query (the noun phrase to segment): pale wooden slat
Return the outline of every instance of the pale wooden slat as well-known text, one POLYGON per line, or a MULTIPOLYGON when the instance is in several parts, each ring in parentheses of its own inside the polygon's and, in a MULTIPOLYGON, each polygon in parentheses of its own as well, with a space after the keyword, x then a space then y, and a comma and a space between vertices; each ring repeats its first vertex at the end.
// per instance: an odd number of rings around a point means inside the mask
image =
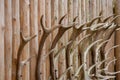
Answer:
MULTIPOLYGON (((66 66, 65 68, 65 50, 62 50, 60 53, 60 55, 58 59, 58 73, 59 71, 58 76, 60 77, 65 70, 66 66)), ((58 15, 59 19, 64 15, 65 15, 64 10, 64 3, 63 5, 64 1, 65 0, 59 0, 58 5, 58 9, 59 7, 58 11, 59 15, 58 13, 59 17, 58 15)), ((65 36, 64 34, 59 41, 58 44, 58 49, 60 49, 64 44, 65 46, 65 38, 64 40, 65 36)), ((62 23, 64 24, 64 20, 62 23)), ((64 78, 63 77, 63 79, 64 79, 64 78)))
POLYGON ((17 53, 20 43, 20 20, 19 16, 20 18, 19 13, 19 0, 12 0, 12 23, 13 31, 12 29, 13 36, 12 49, 13 53, 12 51, 12 80, 16 80, 16 65, 17 53))
MULTIPOLYGON (((36 35, 38 35, 38 4, 38 0, 30 0, 30 34, 31 36, 36 35)), ((30 55, 32 58, 32 56, 36 56, 38 52, 38 36, 36 38, 30 41, 30 55)), ((35 75, 36 61, 36 57, 34 57, 31 59, 30 64, 30 80, 35 80, 35 75)))
MULTIPOLYGON (((107 0, 107 9, 106 13, 107 11, 107 16, 106 17, 113 14, 112 6, 113 4, 112 5, 112 0, 107 0)), ((114 43, 115 39, 114 36, 115 38, 114 34, 115 35, 114 33, 111 37, 111 40, 107 43, 106 47, 106 51, 107 50, 113 46, 114 46, 115 42, 114 43)), ((109 57, 113 58, 108 61, 111 61, 114 57, 114 48, 110 53, 108 57, 109 57)), ((109 67, 109 71, 112 72, 114 72, 114 63, 112 63, 109 67)), ((113 80, 115 79, 110 79, 113 80)))
MULTIPOLYGON (((40 22, 40 19, 43 14, 44 18, 42 19, 45 20, 45 0, 38 0, 38 30, 41 30, 38 36, 38 42, 40 42, 41 38, 41 37, 43 34, 40 22)), ((41 65, 40 68, 40 75, 42 80, 45 80, 46 76, 44 76, 46 72, 44 71, 46 71, 45 68, 45 62, 42 61, 40 65, 41 65)), ((46 48, 44 47, 47 45, 44 45, 41 56, 44 57, 44 56, 46 52, 46 48)), ((43 20, 44 26, 45 24, 45 22, 43 20)), ((45 26, 45 27, 46 27, 47 26, 45 26)))
MULTIPOLYGON (((47 28, 51 28, 51 0, 45 0, 45 14, 46 26, 47 28)), ((48 58, 47 56, 46 61, 45 68, 46 66, 45 71, 46 71, 45 76, 46 76, 45 80, 48 80, 50 76, 50 69, 49 56, 48 58)), ((46 41, 45 46, 46 44, 46 53, 44 54, 47 54, 49 52, 51 40, 51 36, 50 34, 46 41)))
MULTIPOLYGON (((51 24, 52 26, 50 27, 53 27, 53 25, 58 24, 58 1, 60 0, 52 0, 51 3, 51 22, 52 20, 51 24)), ((54 62, 55 66, 54 65, 56 72, 56 74, 57 78, 58 76, 58 60, 56 60, 55 64, 54 62)), ((51 40, 53 41, 58 31, 56 30, 54 31, 53 32, 51 37, 53 38, 51 40)), ((58 45, 56 44, 55 50, 58 50, 58 45)))
MULTIPOLYGON (((76 48, 75 51, 73 58, 73 61, 74 73, 77 71, 78 67, 79 63, 78 65, 78 56, 79 52, 78 54, 78 48, 76 48)), ((78 0, 73 0, 73 17, 76 18, 74 17, 78 16, 78 0)), ((78 22, 78 19, 75 21, 78 22)), ((76 41, 78 41, 78 37, 77 40, 76 41)), ((76 44, 78 42, 74 43, 76 44)), ((73 44, 73 46, 74 46, 74 45, 73 44)))
MULTIPOLYGON (((118 15, 120 14, 120 0, 115 0, 117 1, 114 1, 115 10, 115 14, 118 15)), ((118 45, 120 44, 120 38, 119 34, 120 36, 120 31, 116 31, 115 36, 115 44, 118 45)), ((115 55, 116 59, 118 59, 120 58, 120 47, 119 47, 115 49, 115 55)), ((120 61, 118 60, 116 62, 115 71, 120 71, 120 61)), ((119 18, 117 18, 116 22, 119 26, 120 24, 120 16, 119 18)), ((117 74, 116 76, 116 80, 120 80, 120 74, 117 74)))
MULTIPOLYGON (((68 1, 69 0, 64 0, 64 5, 63 3, 64 9, 64 14, 68 14, 68 3, 67 5, 68 1)), ((64 32, 64 40, 65 44, 64 42, 65 45, 67 43, 69 39, 68 38, 68 34, 69 32, 67 30, 65 34, 64 32)), ((68 16, 66 16, 66 18, 64 20, 64 24, 68 24, 68 16)), ((64 80, 67 80, 67 76, 65 74, 64 80)), ((66 55, 63 56, 65 56, 65 60, 64 61, 66 62, 66 55)), ((65 62, 64 68, 65 67, 66 70, 66 64, 65 62)), ((63 54, 64 54, 64 53, 63 52, 63 54)))
POLYGON ((12 2, 11 1, 13 0, 5 0, 5 80, 11 80, 12 78, 12 2))
MULTIPOLYGON (((29 25, 30 27, 29 22, 29 18, 30 20, 29 15, 30 17, 29 10, 29 3, 30 5, 29 0, 20 0, 20 24, 21 28, 20 26, 22 32, 25 37, 29 37, 30 35, 30 31, 29 33, 30 30, 30 28, 29 25)), ((30 76, 29 69, 30 71, 29 61, 24 67, 22 71, 23 72, 22 75, 23 80, 30 80, 30 76)), ((23 50, 22 54, 21 58, 22 56, 22 60, 25 60, 29 58, 30 56, 29 49, 30 51, 29 47, 29 43, 27 43, 23 50)))
POLYGON ((4 26, 5 28, 4 19, 4 0, 0 0, 0 60, 1 58, 0 63, 0 80, 5 80, 5 72, 4 69, 5 71, 4 60, 4 26))

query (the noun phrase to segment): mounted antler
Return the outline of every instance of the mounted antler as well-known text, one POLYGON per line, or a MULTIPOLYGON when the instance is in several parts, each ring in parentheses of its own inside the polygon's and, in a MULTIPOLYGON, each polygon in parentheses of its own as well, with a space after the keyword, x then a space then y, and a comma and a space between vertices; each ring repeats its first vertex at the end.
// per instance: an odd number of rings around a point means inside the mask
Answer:
POLYGON ((43 61, 42 57, 42 53, 41 53, 45 42, 47 37, 48 37, 50 33, 51 33, 58 28, 58 32, 55 38, 52 43, 50 50, 51 51, 50 56, 50 62, 51 66, 50 71, 51 69, 50 73, 51 71, 52 79, 56 80, 55 79, 55 77, 54 73, 55 75, 54 70, 55 70, 54 67, 54 56, 51 50, 54 49, 54 48, 56 45, 59 39, 61 38, 65 31, 66 31, 72 27, 74 25, 76 25, 76 23, 74 23, 66 25, 61 24, 63 19, 64 19, 66 15, 65 15, 60 19, 58 24, 56 25, 54 25, 54 27, 50 29, 46 29, 44 25, 43 24, 43 14, 41 17, 40 23, 41 21, 41 26, 43 30, 43 34, 39 44, 38 57, 37 58, 36 73, 36 80, 41 80, 40 75, 41 71, 40 73, 40 65, 42 65, 42 59, 43 61))
MULTIPOLYGON (((100 72, 104 70, 100 69, 105 67, 106 66, 101 67, 101 65, 105 64, 105 63, 108 59, 107 55, 111 50, 112 49, 117 47, 119 46, 115 46, 111 48, 106 53, 104 49, 106 45, 109 41, 111 36, 115 30, 119 28, 115 23, 113 23, 115 19, 119 17, 120 16, 117 16, 111 15, 104 19, 102 19, 101 13, 100 15, 96 17, 90 21, 80 25, 76 22, 77 16, 74 18, 72 23, 66 25, 62 24, 63 19, 67 16, 65 14, 59 21, 57 25, 51 25, 54 26, 50 29, 45 28, 45 27, 43 23, 43 16, 41 16, 41 21, 40 19, 42 30, 43 28, 43 34, 40 41, 39 46, 39 47, 36 66, 36 80, 41 80, 41 74, 39 73, 43 73, 40 70, 42 64, 46 58, 47 57, 49 56, 50 62, 50 75, 52 80, 61 80, 67 73, 67 79, 73 80, 71 79, 77 79, 80 71, 83 67, 84 75, 84 79, 86 80, 95 78, 100 80, 105 79, 115 78, 115 76, 104 75, 100 72), (66 71, 58 78, 56 75, 55 62, 58 58, 60 54, 60 52, 64 49, 66 49, 66 71), (78 71, 72 69, 75 69, 70 67, 72 66, 73 68, 72 60, 75 50, 79 45, 80 47, 80 54, 83 54, 82 58, 83 62, 81 66, 77 69, 78 71), (49 53, 47 53, 43 60, 42 51, 43 47, 46 40, 49 35, 56 29, 58 29, 58 31, 50 46, 49 53), (57 51, 56 52, 55 48, 58 42, 64 34, 64 33, 70 29, 71 28, 73 28, 73 31, 68 42, 68 43, 63 46, 57 51), (94 58, 96 59, 93 59, 95 64, 90 67, 88 66, 91 66, 87 63, 88 57, 88 55, 91 53, 95 55, 94 58), (86 32, 85 33, 84 37, 79 40, 75 45, 76 46, 72 46, 79 35, 84 32, 86 32), (91 70, 95 68, 95 70, 93 74, 90 73, 93 71, 91 70), (112 20, 109 19, 113 18, 112 19, 112 20), (72 48, 72 52, 71 50, 72 48), (101 58, 102 57, 104 58, 101 58)), ((109 71, 105 72, 105 74, 111 73, 109 71)), ((118 71, 118 72, 112 73, 110 74, 116 74, 120 72, 118 71)))
POLYGON ((27 38, 23 36, 22 32, 20 32, 21 43, 20 44, 17 54, 17 58, 16 71, 16 80, 22 80, 22 70, 21 65, 22 65, 20 60, 21 54, 22 56, 22 51, 24 47, 30 40, 34 39, 37 35, 31 36, 32 37, 27 37, 27 38))

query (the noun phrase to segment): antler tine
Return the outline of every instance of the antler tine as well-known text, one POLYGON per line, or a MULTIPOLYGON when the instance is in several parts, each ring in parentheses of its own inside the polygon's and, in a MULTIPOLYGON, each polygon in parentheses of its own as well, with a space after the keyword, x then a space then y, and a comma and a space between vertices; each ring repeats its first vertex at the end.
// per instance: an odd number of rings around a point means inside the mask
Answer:
POLYGON ((110 38, 113 33, 116 29, 116 25, 112 25, 112 26, 108 31, 108 33, 105 29, 104 34, 106 33, 108 34, 104 36, 103 40, 106 40, 110 38))
MULTIPOLYGON (((88 74, 90 77, 95 76, 94 74, 90 74, 91 70, 96 66, 103 64, 103 63, 109 59, 108 57, 107 59, 106 59, 99 63, 97 63, 91 66, 88 70, 88 74)), ((99 73, 101 70, 98 70, 99 73)), ((97 75, 99 74, 100 75, 98 72, 97 75)), ((99 67, 100 67, 101 66, 99 66, 99 67)))
POLYGON ((27 64, 26 63, 30 61, 33 57, 36 57, 36 55, 34 55, 25 60, 20 63, 23 65, 23 66, 27 64))
POLYGON ((102 21, 104 22, 108 21, 111 17, 115 16, 115 14, 113 14, 109 16, 102 21))
POLYGON ((23 36, 22 32, 20 32, 20 36, 22 41, 22 44, 29 42, 31 40, 37 36, 38 35, 33 35, 33 36, 26 38, 23 36))
POLYGON ((97 40, 90 44, 87 48, 84 53, 84 61, 85 65, 84 66, 85 78, 88 79, 90 78, 86 75, 88 75, 87 72, 87 56, 89 52, 90 49, 97 43, 102 41, 102 39, 98 39, 100 40, 97 40))
MULTIPOLYGON (((103 15, 103 11, 102 9, 99 13, 99 16, 102 16, 103 15)), ((97 23, 101 23, 102 22, 101 18, 99 18, 97 23)))
MULTIPOLYGON (((86 35, 78 41, 78 42, 73 49, 76 49, 83 40, 91 36, 91 34, 87 34, 89 35, 86 35)), ((73 50, 70 55, 74 55, 74 52, 76 51, 73 50)))
POLYGON ((78 43, 74 46, 76 47, 85 39, 91 36, 91 34, 88 34, 86 35, 78 41, 78 43))
POLYGON ((120 73, 120 71, 112 72, 106 71, 106 74, 113 75, 120 73))
POLYGON ((78 75, 81 69, 83 68, 84 64, 80 65, 78 69, 76 71, 73 77, 76 78, 78 75))
POLYGON ((116 61, 117 60, 119 59, 115 59, 111 60, 106 66, 105 69, 104 69, 106 74, 110 75, 114 75, 120 73, 120 71, 114 72, 109 72, 108 69, 111 63, 116 61))
POLYGON ((61 24, 63 20, 66 16, 68 14, 65 14, 60 20, 58 26, 58 27, 62 27, 63 28, 68 29, 78 24, 78 23, 75 22, 78 16, 75 17, 71 25, 70 23, 66 25, 61 24))
POLYGON ((94 23, 93 22, 101 18, 103 16, 99 16, 94 18, 89 22, 88 22, 87 26, 90 26, 94 23))
POLYGON ((107 51, 105 54, 105 57, 106 59, 111 50, 120 46, 120 45, 116 45, 112 47, 108 50, 107 51))
POLYGON ((116 61, 118 59, 114 59, 109 62, 108 63, 104 69, 101 70, 107 71, 111 63, 116 61))
POLYGON ((100 23, 96 24, 90 27, 91 30, 94 31, 98 29, 95 29, 105 25, 105 23, 100 23))
POLYGON ((23 35, 22 31, 20 31, 20 37, 23 43, 24 41, 25 43, 25 37, 23 35))
MULTIPOLYGON (((58 57, 59 56, 59 52, 63 50, 65 47, 66 49, 66 46, 70 44, 72 41, 69 41, 68 43, 59 49, 56 53, 54 57, 55 57, 55 60, 57 56, 58 57)), ((55 51, 55 47, 54 49, 50 50, 48 54, 45 55, 45 58, 49 56, 49 55, 55 51)))
POLYGON ((43 30, 43 32, 44 32, 48 34, 55 30, 56 29, 60 27, 60 25, 56 25, 50 29, 45 28, 44 24, 43 23, 43 19, 44 15, 42 15, 40 20, 41 26, 43 30))
POLYGON ((55 57, 55 62, 56 60, 59 56, 61 51, 65 48, 70 44, 73 42, 71 41, 68 42, 68 43, 59 49, 56 53, 54 57, 55 57))
POLYGON ((48 54, 46 54, 44 59, 45 59, 52 53, 56 51, 54 47, 52 50, 50 50, 48 54))
POLYGON ((44 15, 42 15, 40 20, 41 26, 44 32, 45 31, 46 31, 43 21, 43 19, 44 15))
POLYGON ((104 76, 100 74, 96 76, 103 79, 98 79, 101 80, 106 80, 117 77, 115 76, 104 76))
POLYGON ((102 9, 99 13, 99 17, 100 16, 103 14, 103 10, 102 9))
POLYGON ((93 77, 91 76, 95 76, 95 74, 90 74, 92 70, 98 63, 97 63, 93 65, 88 69, 88 76, 93 77))
POLYGON ((37 35, 33 35, 33 36, 26 38, 26 42, 27 42, 35 38, 37 35))
POLYGON ((75 22, 79 16, 76 16, 73 20, 73 22, 75 22))
POLYGON ((120 26, 118 24, 116 30, 117 31, 119 31, 120 30, 120 26))
POLYGON ((104 60, 99 63, 98 68, 105 62, 111 58, 109 56, 108 58, 104 60))
POLYGON ((86 22, 84 23, 79 25, 79 27, 77 26, 78 27, 74 27, 79 30, 80 29, 84 27, 86 25, 87 25, 88 22, 86 22))
POLYGON ((95 21, 103 16, 99 16, 92 19, 92 20, 81 25, 81 24, 79 28, 83 28, 82 30, 87 30, 91 28, 89 26, 91 26, 95 20, 95 21), (84 27, 86 25, 86 27, 84 27), (84 27, 84 28, 83 27, 84 27))
POLYGON ((97 40, 90 44, 87 48, 84 53, 85 57, 84 55, 85 64, 86 63, 86 59, 87 55, 89 52, 89 51, 91 48, 93 46, 97 43, 102 41, 104 39, 101 39, 97 40))
POLYGON ((109 42, 109 40, 106 40, 104 41, 98 45, 98 47, 96 49, 96 60, 95 58, 96 62, 98 62, 98 58, 99 50, 105 43, 109 42))
POLYGON ((61 24, 63 20, 67 15, 66 13, 65 15, 60 18, 59 23, 60 24, 61 24))
POLYGON ((113 23, 119 16, 120 18, 120 15, 118 15, 114 17, 110 22, 111 23, 113 23))
MULTIPOLYGON (((110 61, 106 66, 106 67, 100 70, 99 71, 99 72, 104 70, 106 75, 107 73, 106 72, 110 73, 109 72, 108 69, 111 63, 116 61, 118 59, 114 59, 110 61)), ((114 71, 113 75, 115 73, 114 71)), ((112 72, 111 73, 112 75, 112 72)))
POLYGON ((72 66, 71 66, 64 71, 66 72, 63 72, 63 73, 59 78, 58 80, 62 80, 62 79, 69 70, 72 69, 72 66))

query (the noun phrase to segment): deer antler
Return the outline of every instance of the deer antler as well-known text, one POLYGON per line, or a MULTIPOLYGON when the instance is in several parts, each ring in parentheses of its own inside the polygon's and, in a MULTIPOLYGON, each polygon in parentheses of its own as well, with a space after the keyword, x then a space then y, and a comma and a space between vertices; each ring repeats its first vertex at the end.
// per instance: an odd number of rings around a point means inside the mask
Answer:
POLYGON ((20 44, 17 54, 17 58, 16 71, 16 80, 21 80, 22 79, 22 75, 20 65, 21 67, 20 58, 22 54, 22 51, 25 45, 31 40, 37 36, 38 35, 30 36, 32 37, 27 37, 27 38, 23 36, 22 32, 20 32, 21 43, 20 44))
POLYGON ((108 50, 107 51, 105 54, 105 58, 107 58, 109 53, 110 53, 111 50, 120 46, 120 45, 117 45, 112 47, 108 50))
MULTIPOLYGON (((85 30, 88 30, 83 28, 86 24, 88 26, 92 25, 93 22, 98 19, 101 18, 100 16, 95 18, 89 22, 87 22, 83 24, 78 27, 74 26, 73 28, 73 32, 72 33, 69 41, 72 41, 70 40, 74 41, 80 34, 81 33, 85 30)), ((73 42, 67 46, 66 53, 66 63, 67 67, 66 65, 67 69, 70 65, 70 55, 69 57, 71 47, 73 43, 73 42)), ((70 73, 71 75, 70 70, 67 75, 70 79, 70 73)))
POLYGON ((109 16, 103 20, 103 22, 107 22, 111 17, 115 16, 115 14, 113 14, 109 16))
MULTIPOLYGON (((72 25, 66 27, 62 26, 59 28, 58 32, 53 41, 51 46, 50 50, 54 48, 55 48, 55 47, 57 43, 66 31, 76 25, 74 22, 72 25)), ((55 71, 54 66, 54 54, 52 53, 50 53, 50 72, 52 76, 53 80, 57 79, 55 78, 55 74, 54 71, 55 73, 54 69, 55 71)), ((60 23, 61 23, 65 16, 63 16, 59 22, 60 23)))
POLYGON ((73 79, 78 77, 78 75, 80 71, 84 66, 84 64, 83 64, 80 66, 79 67, 76 71, 73 77, 73 79))
POLYGON ((100 40, 95 41, 88 46, 84 53, 84 64, 85 62, 84 68, 85 76, 85 80, 88 79, 90 79, 87 72, 88 71, 87 68, 87 56, 89 52, 90 49, 97 43, 102 41, 102 39, 98 39, 100 40))
POLYGON ((62 80, 62 79, 71 68, 72 70, 72 66, 67 69, 66 70, 60 77, 58 80, 62 80))

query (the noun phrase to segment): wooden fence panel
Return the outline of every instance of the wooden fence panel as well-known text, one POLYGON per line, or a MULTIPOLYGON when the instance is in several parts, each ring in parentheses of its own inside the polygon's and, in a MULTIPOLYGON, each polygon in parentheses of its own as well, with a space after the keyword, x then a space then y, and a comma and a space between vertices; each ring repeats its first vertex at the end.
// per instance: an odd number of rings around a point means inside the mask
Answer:
POLYGON ((12 39, 13 37, 12 42, 12 80, 16 80, 16 65, 17 53, 20 43, 20 18, 19 14, 20 16, 19 9, 19 0, 12 0, 12 30, 13 28, 12 32, 12 36, 13 34, 12 39))
POLYGON ((5 60, 4 55, 4 37, 5 25, 4 21, 5 19, 4 14, 5 16, 4 12, 5 8, 4 7, 4 0, 0 0, 0 80, 5 80, 5 63, 4 58, 5 60))
POLYGON ((12 75, 12 0, 5 0, 5 74, 6 72, 5 76, 5 80, 11 80, 12 78, 11 79, 12 75))
MULTIPOLYGON (((38 0, 30 0, 30 34, 31 36, 36 35, 38 35, 38 4, 38 0)), ((30 57, 32 57, 31 61, 30 62, 30 80, 35 80, 35 74, 36 62, 36 58, 38 51, 38 36, 37 37, 32 40, 31 39, 30 46, 30 57)))
MULTIPOLYGON (((25 37, 29 37, 30 35, 30 21, 29 23, 30 17, 30 7, 29 9, 30 4, 29 0, 20 0, 20 29, 23 34, 25 37)), ((29 61, 24 67, 22 71, 23 72, 22 75, 22 79, 25 80, 30 80, 30 73, 29 69, 30 71, 30 66, 29 61)), ((27 43, 27 46, 26 44, 22 52, 22 56, 21 61, 28 59, 30 56, 30 50, 29 43, 27 43)))
MULTIPOLYGON (((41 37, 42 33, 43 34, 40 22, 41 15, 44 15, 44 19, 42 19, 47 21, 46 23, 44 20, 45 27, 50 28, 54 27, 52 26, 59 23, 58 22, 58 21, 63 15, 68 14, 63 22, 63 24, 67 24, 71 22, 72 22, 73 18, 77 16, 78 16, 78 18, 76 22, 78 22, 82 24, 89 21, 93 18, 99 15, 100 11, 103 11, 103 14, 104 18, 109 16, 109 15, 113 14, 113 8, 112 10, 113 5, 112 0, 0 0, 0 80, 16 80, 15 75, 16 69, 15 64, 16 66, 17 52, 20 45, 20 31, 22 31, 23 35, 26 37, 28 37, 36 34, 37 36, 36 38, 32 40, 25 46, 23 51, 22 52, 21 61, 28 59, 28 58, 38 54, 38 45, 40 41, 41 37)), ((23 71, 22 76, 23 80, 35 80, 35 75, 36 57, 33 57, 24 67, 22 71, 23 71)), ((60 54, 59 58, 56 62, 55 68, 57 76, 58 77, 60 77, 63 72, 65 71, 66 67, 65 54, 65 50, 63 50, 60 54)), ((40 73, 42 80, 47 80, 50 76, 50 67, 49 58, 47 58, 43 63, 41 69, 42 73, 40 73)), ((70 63, 71 65, 74 64, 74 68, 75 70, 71 72, 74 73, 77 69, 82 63, 81 55, 84 56, 83 54, 79 53, 79 46, 76 50, 74 57, 71 58, 70 63)), ((50 34, 45 43, 42 53, 43 58, 49 51, 49 50, 51 43, 56 35, 58 31, 56 29, 54 32, 50 34)), ((56 51, 57 50, 67 43, 71 35, 72 31, 72 29, 68 30, 62 38, 61 38, 56 47, 56 51)), ((107 46, 106 49, 107 50, 114 45, 115 34, 114 33, 110 41, 107 46)), ((92 54, 90 54, 88 60, 89 66, 93 65, 92 64, 92 54)), ((117 32, 116 35, 117 35, 116 42, 118 45, 119 41, 119 32, 117 32)), ((83 32, 78 38, 78 40, 81 39, 86 32, 83 32)), ((110 67, 110 71, 114 71, 114 65, 113 65, 111 66, 110 67)), ((110 57, 114 57, 114 50, 112 50, 110 57)), ((119 49, 116 49, 116 55, 118 55, 119 49)), ((65 75, 64 80, 66 80, 66 76, 65 75)), ((118 64, 116 65, 119 65, 119 61, 118 64)), ((119 70, 118 66, 117 69, 119 70)))

